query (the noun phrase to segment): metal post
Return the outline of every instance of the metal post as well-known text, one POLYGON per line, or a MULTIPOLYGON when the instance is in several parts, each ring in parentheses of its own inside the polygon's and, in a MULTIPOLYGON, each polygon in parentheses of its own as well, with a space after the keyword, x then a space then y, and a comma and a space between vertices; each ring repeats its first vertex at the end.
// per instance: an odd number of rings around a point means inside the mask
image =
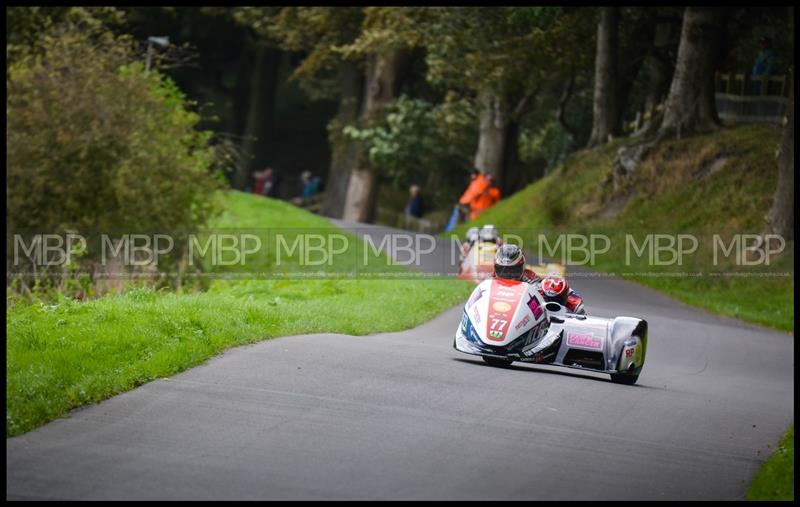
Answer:
POLYGON ((153 43, 157 44, 163 47, 167 47, 169 44, 169 40, 168 36, 154 37, 156 36, 149 36, 148 39, 147 53, 146 60, 146 73, 149 73, 151 67, 153 48, 153 43))
POLYGON ((149 73, 151 67, 152 53, 152 41, 148 39, 146 62, 146 73, 150 74, 149 73))

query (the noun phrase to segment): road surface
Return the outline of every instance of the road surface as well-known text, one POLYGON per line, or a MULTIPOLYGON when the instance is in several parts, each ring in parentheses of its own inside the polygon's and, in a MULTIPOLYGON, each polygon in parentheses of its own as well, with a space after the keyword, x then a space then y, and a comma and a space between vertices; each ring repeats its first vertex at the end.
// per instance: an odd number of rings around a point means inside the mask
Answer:
MULTIPOLYGON (((409 331, 358 337, 330 334, 292 336, 232 349, 206 363, 168 379, 155 381, 94 406, 83 408, 23 436, 7 439, 7 499, 536 499, 615 500, 742 499, 750 481, 793 419, 793 336, 705 313, 628 282, 576 274, 572 286, 584 295, 589 313, 607 317, 624 314, 646 318, 650 331, 647 362, 636 386, 613 385, 606 375, 517 363, 509 369, 494 368, 451 348, 461 309, 453 308, 427 323, 409 331)), ((389 233, 388 228, 368 227, 373 234, 389 233)), ((447 256, 446 242, 436 251, 447 256)))

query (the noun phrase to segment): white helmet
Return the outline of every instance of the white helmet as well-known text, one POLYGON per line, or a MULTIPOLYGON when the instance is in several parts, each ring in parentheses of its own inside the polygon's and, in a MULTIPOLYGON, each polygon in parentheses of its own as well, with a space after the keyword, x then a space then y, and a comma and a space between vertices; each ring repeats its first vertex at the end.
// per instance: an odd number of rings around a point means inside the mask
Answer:
POLYGON ((480 231, 480 237, 481 241, 486 241, 497 242, 499 234, 497 229, 494 225, 488 224, 484 225, 480 231))
POLYGON ((467 241, 472 243, 478 240, 479 238, 479 231, 478 227, 472 227, 467 231, 466 236, 467 241))

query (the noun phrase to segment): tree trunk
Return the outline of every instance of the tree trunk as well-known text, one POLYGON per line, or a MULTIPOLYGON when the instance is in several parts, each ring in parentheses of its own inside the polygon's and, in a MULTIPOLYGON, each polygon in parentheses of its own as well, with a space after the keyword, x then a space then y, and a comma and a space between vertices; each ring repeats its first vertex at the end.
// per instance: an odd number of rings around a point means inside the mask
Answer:
POLYGON ((342 129, 349 125, 355 125, 358 119, 363 77, 356 64, 345 60, 340 66, 340 86, 341 94, 337 116, 330 124, 329 140, 331 147, 331 161, 323 205, 323 215, 338 218, 343 216, 344 204, 346 199, 351 168, 355 167, 358 146, 356 142, 342 134, 342 129))
POLYGON ((377 174, 369 167, 352 169, 349 179, 345 204, 343 212, 343 219, 351 222, 370 223, 373 219, 376 198, 377 184, 377 174))
POLYGON ((654 134, 660 126, 663 112, 659 113, 656 108, 665 100, 669 89, 672 70, 672 66, 665 56, 656 49, 653 54, 649 55, 645 63, 645 67, 647 72, 647 85, 642 114, 647 115, 642 124, 633 135, 641 135, 648 136, 654 134))
POLYGON ((498 187, 500 188, 502 197, 506 197, 519 190, 523 186, 522 175, 523 166, 519 158, 519 123, 513 120, 508 122, 505 134, 505 140, 502 175, 498 187))
POLYGON ((787 123, 784 128, 778 154, 778 183, 772 207, 767 216, 767 232, 781 235, 787 241, 793 240, 794 218, 794 167, 793 163, 794 145, 794 91, 792 87, 789 103, 787 123))
POLYGON ((257 43, 254 59, 254 66, 250 83, 247 118, 245 125, 243 145, 241 155, 234 179, 233 187, 244 191, 251 181, 251 173, 253 165, 253 159, 257 141, 257 134, 260 117, 260 108, 262 100, 262 95, 260 85, 263 78, 263 71, 267 47, 262 43, 257 43))
POLYGON ((648 77, 647 91, 645 96, 644 105, 645 112, 654 113, 655 109, 665 97, 669 89, 670 79, 670 69, 666 62, 657 56, 652 55, 647 58, 646 66, 648 77))
POLYGON ((558 107, 556 114, 556 119, 564 131, 568 133, 572 138, 573 143, 577 142, 578 135, 577 131, 573 126, 569 124, 566 118, 566 107, 573 93, 575 80, 575 72, 573 68, 570 73, 570 77, 565 85, 561 96, 560 97, 558 107))
POLYGON ((480 100, 481 108, 479 116, 479 140, 474 162, 475 167, 496 178, 498 185, 502 184, 502 172, 507 130, 509 120, 501 97, 493 91, 488 90, 481 93, 480 100))
POLYGON ((645 59, 642 58, 628 67, 625 72, 620 71, 617 80, 617 86, 615 114, 613 124, 612 134, 619 134, 622 130, 629 99, 638 75, 643 67, 645 59))
MULTIPOLYGON (((361 121, 363 126, 367 126, 376 120, 381 109, 394 100, 396 79, 405 59, 405 52, 401 50, 391 50, 384 53, 369 56, 366 85, 361 121)), ((369 222, 373 221, 378 179, 375 169, 360 146, 356 162, 351 172, 343 214, 343 218, 348 221, 369 222)))
POLYGON ((672 75, 672 64, 669 58, 668 49, 675 25, 672 19, 663 19, 656 23, 654 37, 653 50, 645 63, 648 76, 648 81, 644 104, 644 110, 651 113, 655 112, 655 107, 665 99, 668 92, 672 75))
POLYGON ((679 137, 688 134, 716 129, 720 123, 716 110, 714 92, 714 78, 716 58, 721 30, 721 12, 719 8, 710 7, 687 7, 684 14, 676 67, 665 106, 664 117, 658 133, 659 139, 673 135, 679 137))
POLYGON ((609 136, 616 133, 618 115, 617 110, 617 85, 616 78, 618 66, 617 58, 618 50, 618 33, 619 7, 603 7, 598 25, 595 71, 594 103, 593 110, 593 125, 588 147, 604 144, 609 141, 609 136))

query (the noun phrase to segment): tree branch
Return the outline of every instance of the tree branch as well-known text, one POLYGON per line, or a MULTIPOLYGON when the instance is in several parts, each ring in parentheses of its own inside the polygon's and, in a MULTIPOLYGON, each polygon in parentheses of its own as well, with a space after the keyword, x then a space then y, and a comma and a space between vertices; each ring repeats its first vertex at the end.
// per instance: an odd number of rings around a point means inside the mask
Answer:
POLYGON ((515 122, 519 121, 520 117, 528 111, 530 103, 531 98, 538 94, 540 86, 534 88, 529 90, 518 102, 512 111, 510 115, 510 119, 515 122))
POLYGON ((557 114, 557 120, 564 130, 572 136, 573 140, 577 140, 577 133, 575 129, 567 123, 565 113, 566 115, 566 106, 573 92, 575 79, 575 73, 573 68, 570 73, 570 77, 559 100, 559 104, 557 114))

